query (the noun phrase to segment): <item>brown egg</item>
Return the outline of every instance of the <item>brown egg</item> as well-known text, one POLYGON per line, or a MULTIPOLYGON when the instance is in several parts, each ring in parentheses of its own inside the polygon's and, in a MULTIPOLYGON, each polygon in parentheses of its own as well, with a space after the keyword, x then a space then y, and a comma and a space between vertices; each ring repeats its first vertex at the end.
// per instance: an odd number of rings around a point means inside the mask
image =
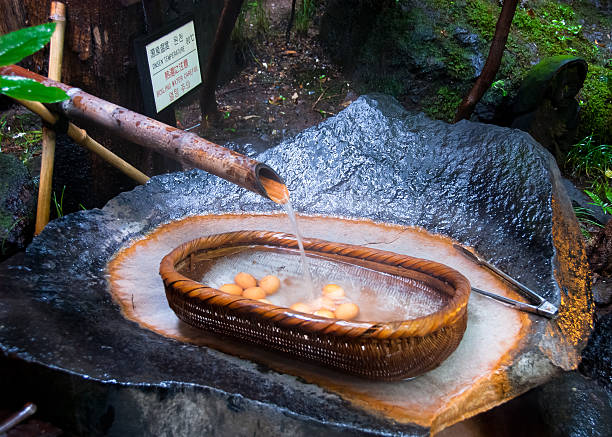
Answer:
POLYGON ((336 284, 328 284, 323 287, 323 295, 326 297, 333 299, 339 299, 345 296, 345 294, 344 289, 340 286, 336 284))
POLYGON ((242 294, 242 296, 251 299, 260 299, 265 298, 266 294, 264 290, 262 288, 258 287, 252 287, 245 289, 242 294))
POLYGON ((343 303, 338 306, 335 312, 335 316, 340 319, 347 320, 351 320, 355 318, 359 313, 359 308, 356 304, 352 303, 343 303))
POLYGON ((259 286, 265 291, 268 296, 275 293, 279 290, 280 286, 280 279, 276 276, 272 275, 268 275, 264 277, 259 281, 259 286))
POLYGON ((290 309, 294 311, 310 314, 312 310, 310 306, 304 303, 300 302, 291 305, 290 309))
POLYGON ((232 283, 233 284, 225 284, 220 287, 219 286, 219 290, 225 293, 232 295, 241 295, 243 290, 242 287, 232 283))
POLYGON ((329 318, 334 318, 334 313, 331 311, 323 309, 322 309, 315 311, 313 314, 317 316, 329 318))
POLYGON ((236 274, 234 278, 234 282, 238 285, 244 289, 246 289, 257 286, 257 282, 256 280, 253 276, 249 274, 244 272, 239 272, 241 273, 236 274))

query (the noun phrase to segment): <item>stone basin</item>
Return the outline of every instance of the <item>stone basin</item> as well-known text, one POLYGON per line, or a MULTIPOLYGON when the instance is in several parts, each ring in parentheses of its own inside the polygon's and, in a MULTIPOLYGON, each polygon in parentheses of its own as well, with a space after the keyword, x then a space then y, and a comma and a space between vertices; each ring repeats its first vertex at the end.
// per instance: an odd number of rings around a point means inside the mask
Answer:
POLYGON ((82 211, 51 223, 22 256, 0 266, 0 348, 9 359, 2 388, 23 397, 29 395, 66 427, 79 434, 181 435, 208 432, 220 435, 265 435, 325 433, 329 435, 428 435, 519 395, 563 371, 575 368, 593 321, 586 262, 578 227, 552 157, 524 132, 466 122, 452 126, 404 111, 394 100, 384 96, 363 96, 337 116, 256 157, 275 168, 287 181, 305 236, 374 247, 440 261, 462 272, 477 287, 519 299, 509 287, 452 250, 452 241, 465 244, 560 307, 559 317, 553 321, 519 312, 475 294, 470 298, 467 333, 456 351, 439 368, 411 380, 385 384, 359 380, 198 331, 179 322, 167 306, 157 271, 161 257, 179 244, 202 235, 240 229, 290 230, 289 222, 274 203, 197 170, 155 177, 147 185, 116 197, 101 210, 82 211))

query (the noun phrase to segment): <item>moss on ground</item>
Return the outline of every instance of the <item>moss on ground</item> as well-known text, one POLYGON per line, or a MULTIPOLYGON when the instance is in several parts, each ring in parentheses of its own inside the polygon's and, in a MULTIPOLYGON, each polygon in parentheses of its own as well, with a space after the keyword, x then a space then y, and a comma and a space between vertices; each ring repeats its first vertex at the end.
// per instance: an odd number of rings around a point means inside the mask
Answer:
POLYGON ((494 33, 497 20, 501 9, 497 3, 493 3, 485 0, 467 0, 463 2, 462 1, 452 2, 455 7, 454 17, 457 19, 462 19, 461 14, 456 13, 456 7, 464 8, 468 23, 476 31, 487 41, 491 41, 494 33), (460 6, 462 2, 464 5, 460 6))
POLYGON ((462 94, 457 90, 446 86, 442 86, 437 91, 435 96, 428 98, 424 107, 424 111, 429 117, 442 120, 449 122, 453 119, 457 108, 462 99, 462 94))

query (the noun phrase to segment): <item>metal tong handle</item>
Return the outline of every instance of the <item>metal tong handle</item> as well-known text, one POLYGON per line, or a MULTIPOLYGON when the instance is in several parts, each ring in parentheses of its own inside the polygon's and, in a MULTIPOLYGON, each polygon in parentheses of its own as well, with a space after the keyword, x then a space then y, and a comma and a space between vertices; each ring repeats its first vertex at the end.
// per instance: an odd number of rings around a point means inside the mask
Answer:
POLYGON ((536 301, 536 305, 531 305, 489 292, 478 289, 472 287, 473 290, 479 293, 511 305, 518 309, 551 318, 555 317, 558 312, 558 308, 541 296, 485 260, 462 246, 453 243, 453 247, 461 252, 462 254, 478 264, 487 268, 508 282, 516 287, 526 296, 536 301))
POLYGON ((36 405, 32 403, 28 402, 24 406, 21 410, 15 413, 3 421, 0 425, 0 434, 5 433, 18 424, 35 413, 37 409, 36 405))
POLYGON ((556 315, 557 311, 555 307, 547 301, 543 304, 538 306, 525 303, 480 289, 471 286, 472 291, 473 291, 511 306, 518 310, 527 312, 547 317, 548 318, 552 318, 556 315))

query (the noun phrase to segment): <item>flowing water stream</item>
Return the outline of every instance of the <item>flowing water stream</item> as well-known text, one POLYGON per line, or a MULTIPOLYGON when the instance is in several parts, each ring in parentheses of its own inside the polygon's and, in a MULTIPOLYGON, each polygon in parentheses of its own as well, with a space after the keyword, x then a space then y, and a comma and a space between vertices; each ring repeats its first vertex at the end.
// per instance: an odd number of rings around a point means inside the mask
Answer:
POLYGON ((297 223, 297 219, 291 203, 289 192, 285 184, 281 182, 262 176, 260 181, 268 197, 274 202, 283 206, 289 218, 293 232, 297 240, 300 254, 302 270, 303 280, 307 290, 307 297, 311 300, 315 300, 316 291, 308 259, 305 252, 302 237, 297 223))
POLYGON ((298 226, 297 219, 290 200, 289 198, 283 205, 284 208, 287 213, 297 240, 300 253, 301 262, 304 281, 309 292, 309 296, 310 300, 314 300, 316 296, 315 287, 308 259, 306 255, 301 234, 298 226))

